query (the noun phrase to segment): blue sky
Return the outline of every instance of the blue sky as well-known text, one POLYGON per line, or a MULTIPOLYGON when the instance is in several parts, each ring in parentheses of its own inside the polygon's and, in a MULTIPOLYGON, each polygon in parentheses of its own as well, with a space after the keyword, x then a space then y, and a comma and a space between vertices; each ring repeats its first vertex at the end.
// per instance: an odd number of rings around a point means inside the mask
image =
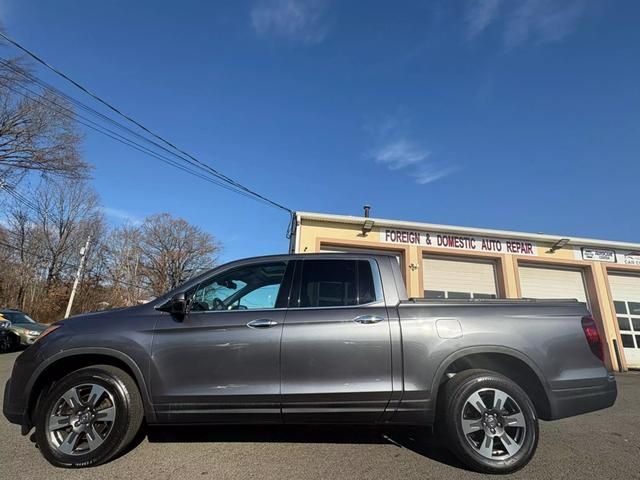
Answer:
MULTIPOLYGON (((420 221, 640 242, 638 215, 640 170, 640 3, 566 0, 409 1, 265 0, 229 2, 161 1, 0 0, 0 17, 9 34, 134 117, 227 174, 292 209, 358 215, 364 202, 373 205, 373 216, 420 221)), ((223 259, 286 251, 286 214, 205 183, 88 131, 84 145, 85 157, 95 165, 93 182, 113 224, 162 211, 186 218, 216 236, 224 245, 223 259)), ((42 70, 41 76, 70 92, 75 92, 42 70)))

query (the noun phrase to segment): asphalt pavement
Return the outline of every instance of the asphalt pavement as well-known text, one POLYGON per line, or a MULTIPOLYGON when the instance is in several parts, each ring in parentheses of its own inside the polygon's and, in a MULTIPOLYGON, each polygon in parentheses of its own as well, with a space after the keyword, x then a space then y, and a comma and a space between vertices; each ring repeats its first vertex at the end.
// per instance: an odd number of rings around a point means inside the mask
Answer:
MULTIPOLYGON (((48 479, 243 479, 347 479, 351 480, 368 479, 448 479, 480 478, 484 476, 465 470, 435 437, 422 430, 401 429, 387 430, 347 427, 248 427, 148 428, 137 440, 135 446, 123 455, 107 464, 90 469, 66 470, 50 466, 27 437, 22 437, 18 426, 9 424, 3 416, 0 420, 0 479, 48 479)), ((526 468, 515 474, 499 478, 538 479, 640 479, 640 373, 631 373, 618 376, 619 397, 613 408, 559 421, 541 423, 539 446, 535 457, 526 468)), ((1 394, 17 353, 0 355, 1 394)))

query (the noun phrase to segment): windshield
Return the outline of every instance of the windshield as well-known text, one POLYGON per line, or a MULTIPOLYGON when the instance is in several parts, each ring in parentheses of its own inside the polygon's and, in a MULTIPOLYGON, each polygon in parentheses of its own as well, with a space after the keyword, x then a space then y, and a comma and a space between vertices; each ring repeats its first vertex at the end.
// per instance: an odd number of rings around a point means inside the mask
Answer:
POLYGON ((37 323, 37 322, 24 313, 20 312, 0 312, 0 317, 3 317, 8 320, 12 322, 12 324, 33 324, 37 323))

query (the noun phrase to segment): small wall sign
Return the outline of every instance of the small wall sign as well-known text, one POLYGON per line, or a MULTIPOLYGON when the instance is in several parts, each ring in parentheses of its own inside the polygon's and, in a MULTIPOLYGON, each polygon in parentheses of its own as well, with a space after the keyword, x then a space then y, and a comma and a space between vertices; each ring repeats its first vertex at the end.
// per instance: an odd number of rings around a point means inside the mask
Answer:
POLYGON ((581 247, 582 256, 582 260, 607 262, 616 263, 616 254, 615 250, 581 247))

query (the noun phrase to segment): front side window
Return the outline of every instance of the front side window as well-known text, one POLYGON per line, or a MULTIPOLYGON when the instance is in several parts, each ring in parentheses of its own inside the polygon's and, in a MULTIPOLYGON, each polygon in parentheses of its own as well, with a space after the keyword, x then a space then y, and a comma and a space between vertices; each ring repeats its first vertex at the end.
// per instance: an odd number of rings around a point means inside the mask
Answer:
POLYGON ((33 324, 37 322, 24 313, 20 312, 5 312, 0 314, 0 316, 12 322, 12 324, 33 324))
POLYGON ((304 260, 300 285, 299 306, 308 308, 319 307, 334 307, 359 305, 374 302, 379 295, 376 289, 370 262, 364 260, 304 260))
POLYGON ((271 309, 275 307, 278 295, 287 266, 287 262, 271 262, 244 266, 229 270, 202 282, 189 297, 190 307, 191 312, 227 310, 271 309))

